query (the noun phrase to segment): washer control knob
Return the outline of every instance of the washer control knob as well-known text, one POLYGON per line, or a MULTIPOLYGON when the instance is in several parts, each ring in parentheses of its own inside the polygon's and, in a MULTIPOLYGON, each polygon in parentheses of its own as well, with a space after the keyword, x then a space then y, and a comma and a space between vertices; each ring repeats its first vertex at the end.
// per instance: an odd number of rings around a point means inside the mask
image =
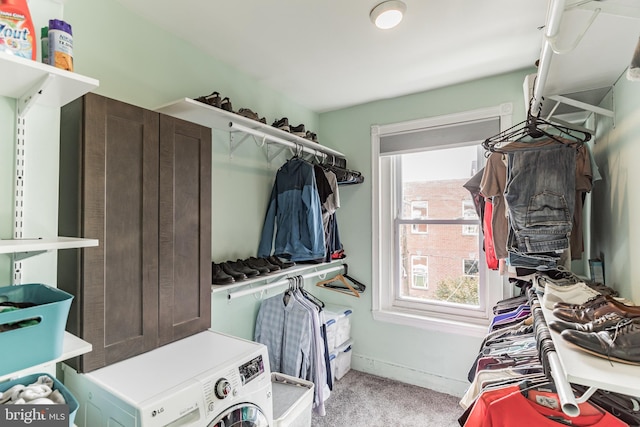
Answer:
POLYGON ((222 378, 217 381, 217 382, 215 386, 215 392, 216 396, 220 399, 224 399, 232 392, 232 388, 230 383, 226 378, 222 378))

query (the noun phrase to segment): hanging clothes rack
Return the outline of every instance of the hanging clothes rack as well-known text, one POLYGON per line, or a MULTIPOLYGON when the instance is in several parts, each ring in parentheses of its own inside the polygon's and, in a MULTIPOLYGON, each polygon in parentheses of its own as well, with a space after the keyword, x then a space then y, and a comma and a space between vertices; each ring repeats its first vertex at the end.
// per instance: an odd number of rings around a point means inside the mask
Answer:
MULTIPOLYGON (((234 292, 228 292, 228 300, 230 300, 244 296, 253 294, 289 284, 291 279, 290 277, 286 277, 273 283, 267 284, 252 288, 239 290, 234 292)), ((330 268, 319 271, 312 272, 300 275, 296 275, 303 279, 307 279, 335 272, 345 272, 344 265, 330 268)))
POLYGON ((528 293, 529 304, 531 308, 535 329, 539 340, 538 347, 541 359, 545 359, 550 374, 553 380, 560 402, 562 411, 569 416, 574 417, 579 415, 580 411, 576 399, 557 354, 539 301, 535 291, 529 288, 528 293))

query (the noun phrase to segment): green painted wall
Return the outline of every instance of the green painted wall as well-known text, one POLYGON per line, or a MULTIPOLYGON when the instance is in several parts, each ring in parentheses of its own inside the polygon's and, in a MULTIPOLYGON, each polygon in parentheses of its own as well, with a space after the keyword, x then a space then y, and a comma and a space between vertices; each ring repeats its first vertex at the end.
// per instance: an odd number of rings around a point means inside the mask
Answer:
POLYGON ((592 247, 592 256, 603 258, 605 265, 605 280, 608 285, 613 287, 623 296, 637 303, 640 301, 640 287, 637 282, 640 275, 640 265, 637 261, 640 254, 640 227, 632 225, 636 219, 634 214, 640 211, 640 193, 636 186, 640 181, 640 169, 637 164, 640 160, 640 82, 630 82, 623 76, 618 80, 613 89, 603 101, 601 106, 614 110, 614 119, 598 116, 596 137, 593 146, 594 157, 604 179, 596 183, 593 190, 592 247))
MULTIPOLYGON (((519 123, 525 116, 522 88, 524 77, 531 69, 513 73, 461 84, 442 89, 376 102, 321 114, 321 131, 324 137, 338 146, 347 157, 349 166, 364 173, 365 181, 362 185, 345 187, 341 192, 342 206, 338 213, 341 236, 345 243, 349 266, 354 276, 365 283, 371 283, 372 274, 371 251, 372 214, 371 149, 370 127, 375 124, 381 125, 460 112, 512 102, 514 108, 513 123, 519 123)), ((356 339, 354 347, 354 367, 383 376, 392 377, 454 394, 461 394, 468 384, 466 376, 480 345, 480 339, 374 321, 371 312, 371 293, 367 291, 362 298, 354 302, 353 334, 356 339)))

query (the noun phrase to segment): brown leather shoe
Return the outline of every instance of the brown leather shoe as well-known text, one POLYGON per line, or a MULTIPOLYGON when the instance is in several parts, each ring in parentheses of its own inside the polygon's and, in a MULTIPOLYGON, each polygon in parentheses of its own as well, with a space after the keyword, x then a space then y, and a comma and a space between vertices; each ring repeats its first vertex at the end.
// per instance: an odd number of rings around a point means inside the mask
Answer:
POLYGON ((558 318, 566 321, 585 324, 584 323, 590 322, 607 313, 614 312, 619 313, 622 317, 631 318, 640 317, 640 306, 631 306, 623 304, 608 296, 604 296, 606 300, 605 304, 588 307, 584 309, 556 308, 553 310, 553 314, 558 318))
POLYGON ((561 301, 555 303, 553 308, 562 308, 576 310, 583 310, 588 308, 597 307, 606 303, 607 301, 605 295, 598 295, 581 304, 577 304, 569 303, 561 301))

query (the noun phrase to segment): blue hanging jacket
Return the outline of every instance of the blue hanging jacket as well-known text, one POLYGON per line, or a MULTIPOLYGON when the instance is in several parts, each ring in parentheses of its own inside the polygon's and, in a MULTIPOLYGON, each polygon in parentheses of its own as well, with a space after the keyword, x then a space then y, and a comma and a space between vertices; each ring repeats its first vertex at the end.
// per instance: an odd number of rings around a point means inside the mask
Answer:
POLYGON ((325 254, 325 244, 321 205, 316 185, 313 165, 299 158, 293 158, 284 164, 277 172, 264 222, 261 239, 258 250, 258 257, 264 257, 274 255, 283 257, 295 261, 305 261, 322 259, 325 254))

